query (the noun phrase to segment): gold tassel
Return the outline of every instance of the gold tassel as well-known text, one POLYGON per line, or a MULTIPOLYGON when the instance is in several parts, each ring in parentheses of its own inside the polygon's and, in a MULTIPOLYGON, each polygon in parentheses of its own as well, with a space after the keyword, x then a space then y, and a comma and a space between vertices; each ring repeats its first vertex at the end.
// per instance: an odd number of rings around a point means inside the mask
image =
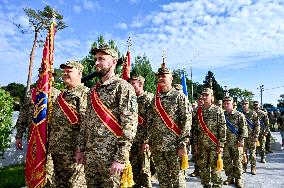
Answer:
POLYGON ((217 171, 222 171, 223 169, 223 162, 221 154, 219 152, 217 162, 217 171))
POLYGON ((121 186, 119 187, 123 188, 126 188, 134 186, 133 175, 132 171, 132 167, 130 163, 130 162, 129 160, 126 164, 125 169, 123 171, 121 179, 121 186))
POLYGON ((257 139, 256 146, 257 147, 261 146, 260 145, 259 139, 258 141, 257 139))
POLYGON ((181 169, 184 170, 188 169, 189 167, 188 159, 188 155, 187 154, 183 154, 185 155, 182 155, 182 160, 181 169))

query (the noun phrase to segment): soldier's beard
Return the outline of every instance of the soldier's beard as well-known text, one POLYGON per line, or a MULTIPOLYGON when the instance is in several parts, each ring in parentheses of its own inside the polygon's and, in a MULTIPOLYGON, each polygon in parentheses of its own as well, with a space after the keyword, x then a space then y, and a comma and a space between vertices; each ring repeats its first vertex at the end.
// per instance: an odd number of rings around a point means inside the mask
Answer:
POLYGON ((99 78, 101 78, 108 74, 110 70, 110 68, 106 69, 96 70, 96 73, 99 78))

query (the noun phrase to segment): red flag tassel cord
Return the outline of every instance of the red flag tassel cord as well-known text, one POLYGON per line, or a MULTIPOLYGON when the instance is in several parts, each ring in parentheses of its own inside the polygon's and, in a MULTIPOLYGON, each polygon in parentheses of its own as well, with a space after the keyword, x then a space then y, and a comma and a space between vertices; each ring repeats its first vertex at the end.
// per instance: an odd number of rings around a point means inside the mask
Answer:
POLYGON ((53 59, 54 41, 54 33, 55 23, 52 23, 49 31, 47 35, 46 40, 43 51, 43 56, 41 66, 42 72, 39 73, 39 77, 37 83, 35 103, 31 128, 31 134, 28 143, 26 158, 25 174, 26 178, 26 183, 28 188, 40 188, 45 186, 46 182, 46 154, 47 132, 47 124, 51 110, 52 105, 49 100, 51 91, 51 84, 53 59))

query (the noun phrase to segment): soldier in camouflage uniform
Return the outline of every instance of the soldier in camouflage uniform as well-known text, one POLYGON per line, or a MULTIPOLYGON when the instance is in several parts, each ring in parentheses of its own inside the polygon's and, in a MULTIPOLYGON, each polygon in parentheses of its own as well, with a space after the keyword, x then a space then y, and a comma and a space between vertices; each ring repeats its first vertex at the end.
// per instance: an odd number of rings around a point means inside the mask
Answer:
POLYGON ((227 185, 233 184, 235 178, 235 183, 238 188, 242 188, 243 186, 242 180, 243 166, 242 162, 243 156, 244 139, 248 137, 248 130, 245 117, 242 113, 236 110, 233 105, 233 99, 228 96, 224 98, 225 115, 227 126, 227 132, 226 136, 227 140, 224 150, 224 159, 223 157, 225 173, 228 177, 224 184, 227 185))
POLYGON ((87 184, 88 187, 120 187, 121 174, 125 167, 126 163, 129 159, 129 154, 133 140, 135 136, 138 122, 138 111, 137 98, 133 87, 126 81, 118 77, 114 72, 117 64, 118 52, 114 49, 106 45, 101 45, 100 47, 92 50, 92 52, 96 58, 96 73, 100 76, 101 80, 90 90, 87 101, 88 108, 84 117, 83 118, 82 128, 80 132, 78 153, 76 155, 76 161, 79 163, 85 163, 85 172, 87 184), (119 132, 115 129, 112 129, 110 122, 116 122, 119 132), (110 121, 105 121, 101 113, 102 112, 108 115, 110 121), (105 108, 98 110, 99 105, 105 108), (99 101, 98 104, 94 102, 99 101))
POLYGON ((49 148, 49 152, 51 153, 54 164, 55 182, 55 187, 86 187, 84 175, 84 170, 82 165, 77 165, 75 159, 75 152, 77 148, 76 139, 79 134, 81 123, 80 119, 85 112, 87 106, 86 102, 87 96, 89 89, 81 83, 81 79, 84 66, 80 62, 76 61, 67 61, 67 64, 61 64, 60 67, 63 71, 63 80, 66 87, 60 94, 54 104, 50 122, 49 148), (68 113, 68 109, 69 109, 77 114, 74 120, 68 113), (61 103, 63 100, 63 104, 61 103), (65 104, 66 106, 62 105, 65 104))
POLYGON ((243 100, 242 102, 242 106, 243 114, 245 115, 247 123, 248 129, 248 138, 245 139, 244 151, 244 155, 246 155, 247 160, 244 162, 243 167, 243 171, 246 172, 248 160, 250 160, 251 168, 251 173, 254 175, 256 175, 256 143, 258 140, 258 138, 260 130, 260 126, 258 116, 256 112, 252 110, 249 109, 249 101, 247 100, 243 100), (249 158, 247 158, 247 149, 249 152, 249 158))
POLYGON ((147 137, 147 125, 148 119, 150 112, 150 107, 152 103, 153 98, 153 94, 143 90, 145 78, 141 76, 133 76, 130 81, 131 85, 134 87, 137 98, 139 119, 136 136, 135 137, 131 148, 130 161, 132 166, 133 172, 133 178, 135 183, 134 188, 146 187, 148 188, 152 187, 151 179, 150 162, 150 156, 151 154, 149 148, 147 137))
POLYGON ((268 111, 269 125, 269 131, 266 137, 265 147, 266 153, 266 154, 273 153, 273 151, 271 149, 271 137, 272 139, 271 131, 275 130, 274 129, 275 124, 276 122, 275 115, 273 111, 269 112, 268 111))
MULTIPOLYGON (((29 142, 30 134, 30 129, 32 124, 32 120, 34 107, 34 103, 32 97, 33 88, 27 94, 20 111, 19 114, 16 124, 17 133, 16 134, 16 141, 15 145, 17 150, 23 150, 22 141, 23 136, 27 129, 28 134, 27 135, 27 139, 29 142)), ((48 150, 47 151, 48 155, 47 153, 46 170, 47 174, 46 175, 47 182, 46 187, 48 187, 52 186, 54 181, 54 177, 53 162, 50 154, 48 150)), ((60 92, 56 88, 52 88, 51 93, 52 99, 51 97, 52 102, 60 92)), ((39 70, 39 74, 42 73, 41 68, 39 70)), ((55 76, 54 72, 52 76, 55 76)))
POLYGON ((153 105, 152 112, 149 123, 149 132, 151 146, 151 150, 155 164, 157 177, 161 188, 186 188, 185 175, 181 167, 181 159, 182 155, 187 154, 187 145, 189 141, 189 138, 192 121, 191 111, 189 111, 190 104, 186 96, 175 89, 172 85, 173 78, 169 69, 165 67, 164 62, 157 72, 158 82, 161 91, 157 93, 156 100, 153 105), (160 101, 160 105, 164 110, 171 123, 170 125, 165 123, 157 109, 157 101, 160 101), (174 132, 171 128, 175 126, 180 132, 178 133, 174 132))
POLYGON ((207 133, 204 132, 199 121, 198 130, 199 128, 198 140, 199 154, 200 158, 198 162, 200 169, 200 176, 202 185, 206 188, 213 187, 222 187, 222 181, 221 172, 216 170, 217 162, 217 154, 222 153, 226 140, 226 124, 224 115, 224 111, 219 107, 215 106, 213 103, 214 100, 213 95, 213 90, 209 88, 204 88, 202 95, 203 100, 204 104, 201 108, 202 110, 202 117, 208 129, 215 135, 218 140, 217 146, 212 142, 207 133))
POLYGON ((260 132, 258 140, 259 140, 260 145, 259 150, 261 158, 261 163, 266 163, 266 158, 265 147, 266 137, 269 131, 269 120, 267 115, 264 111, 260 110, 259 104, 258 101, 255 101, 253 102, 254 110, 258 115, 260 123, 260 132))

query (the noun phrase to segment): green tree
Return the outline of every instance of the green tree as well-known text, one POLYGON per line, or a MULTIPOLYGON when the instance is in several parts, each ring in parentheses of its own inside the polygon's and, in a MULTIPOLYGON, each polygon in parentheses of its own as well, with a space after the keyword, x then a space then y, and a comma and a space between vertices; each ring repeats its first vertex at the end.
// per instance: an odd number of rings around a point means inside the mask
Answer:
MULTIPOLYGON (((83 76, 87 76, 88 75, 95 72, 95 64, 96 60, 95 56, 91 53, 92 49, 97 48, 101 45, 106 43, 104 38, 102 35, 98 37, 97 41, 95 41, 92 45, 90 50, 86 57, 81 61, 84 66, 83 76)), ((94 76, 93 78, 85 82, 85 85, 88 87, 92 87, 99 79, 98 77, 94 76)), ((107 44, 111 47, 117 50, 120 58, 120 53, 114 41, 113 40, 109 40, 107 44)), ((116 71, 117 74, 121 73, 121 65, 118 65, 116 71)))
POLYGON ((223 88, 219 85, 215 78, 214 73, 212 71, 208 71, 207 75, 206 76, 204 82, 203 80, 204 86, 205 87, 206 87, 210 88, 211 86, 210 87, 210 82, 212 82, 212 88, 214 92, 214 96, 216 100, 223 100, 224 96, 224 92, 223 88))
POLYGON ((21 103, 24 101, 25 95, 25 86, 22 84, 16 83, 12 82, 14 83, 10 83, 6 86, 2 87, 4 90, 8 91, 13 98, 14 104, 14 109, 15 111, 19 111, 21 103))
POLYGON ((154 71, 153 71, 149 60, 145 54, 143 56, 139 56, 135 57, 135 60, 134 65, 132 62, 132 68, 131 75, 140 75, 144 77, 145 79, 145 81, 144 90, 149 92, 154 93, 156 92, 157 82, 154 71))
POLYGON ((13 104, 13 99, 8 92, 2 89, 0 89, 0 151, 3 158, 4 150, 9 147, 9 144, 11 140, 10 134, 11 134, 13 127, 12 122, 13 104))
POLYGON ((245 89, 236 88, 233 88, 229 89, 229 95, 234 98, 237 102, 240 102, 245 99, 251 101, 252 101, 252 99, 254 95, 252 92, 245 89))
MULTIPOLYGON (((24 8, 24 12, 29 19, 29 26, 33 33, 34 33, 34 37, 33 44, 30 54, 29 68, 29 72, 27 82, 26 94, 30 89, 32 74, 32 72, 34 57, 35 50, 37 46, 38 45, 42 44, 43 41, 39 38, 42 31, 48 31, 51 24, 53 18, 55 17, 56 19, 56 29, 57 33, 58 31, 67 27, 63 21, 63 15, 59 14, 59 12, 55 10, 54 10, 49 6, 45 6, 43 11, 41 10, 36 11, 28 7, 24 8)), ((14 23, 21 31, 23 34, 30 33, 29 28, 25 28, 20 24, 14 23)))

